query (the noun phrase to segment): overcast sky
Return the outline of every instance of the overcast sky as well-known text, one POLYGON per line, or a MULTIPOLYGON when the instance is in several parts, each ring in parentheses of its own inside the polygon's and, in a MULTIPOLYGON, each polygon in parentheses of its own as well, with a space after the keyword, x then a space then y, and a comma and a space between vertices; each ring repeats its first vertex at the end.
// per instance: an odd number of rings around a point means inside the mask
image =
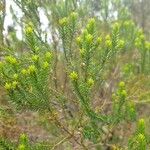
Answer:
MULTIPOLYGON (((22 17, 23 14, 19 8, 13 1, 14 0, 6 0, 6 15, 4 24, 5 32, 4 30, 4 35, 7 35, 7 27, 13 24, 12 16, 10 11, 10 7, 11 5, 13 9, 15 14, 16 14, 16 15, 18 19, 22 17)), ((42 30, 46 30, 48 26, 48 22, 49 23, 47 18, 44 14, 44 11, 41 9, 39 9, 40 20, 42 24, 41 26, 42 30)), ((16 25, 15 28, 17 32, 17 36, 20 40, 22 38, 21 31, 21 29, 19 25, 16 25)))

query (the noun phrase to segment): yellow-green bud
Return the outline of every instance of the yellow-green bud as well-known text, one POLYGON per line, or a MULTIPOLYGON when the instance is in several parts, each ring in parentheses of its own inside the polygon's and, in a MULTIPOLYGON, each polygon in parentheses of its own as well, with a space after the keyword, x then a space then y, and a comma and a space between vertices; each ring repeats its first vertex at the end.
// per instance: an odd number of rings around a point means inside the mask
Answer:
POLYGON ((18 82, 17 81, 13 81, 12 84, 12 88, 15 89, 16 89, 16 88, 18 84, 18 82))
POLYGON ((119 40, 118 43, 117 48, 122 48, 126 45, 125 44, 124 40, 119 40))
POLYGON ((95 19, 93 18, 91 18, 88 22, 89 27, 93 27, 95 24, 95 19))
POLYGON ((95 19, 93 18, 91 18, 88 23, 91 24, 95 24, 95 19))
POLYGON ((11 83, 6 83, 4 87, 5 87, 6 90, 10 90, 12 87, 11 83))
POLYGON ((105 40, 105 44, 107 48, 111 48, 112 47, 112 43, 110 35, 107 35, 105 38, 106 42, 105 40))
POLYGON ((122 90, 121 92, 121 96, 126 97, 127 97, 127 93, 126 90, 122 90))
POLYGON ((80 36, 76 38, 76 42, 80 47, 82 43, 82 38, 80 36))
POLYGON ((138 133, 138 140, 141 141, 145 141, 145 136, 144 135, 140 133, 139 135, 138 133))
POLYGON ((17 80, 18 78, 18 74, 14 74, 13 77, 13 79, 17 80))
POLYGON ((136 38, 135 41, 135 45, 137 48, 141 47, 142 43, 141 44, 141 39, 140 38, 136 38))
POLYGON ((112 46, 112 41, 111 40, 107 40, 106 39, 105 44, 107 48, 111 48, 112 46))
POLYGON ((15 58, 11 56, 6 56, 5 59, 7 62, 13 65, 17 64, 17 62, 16 58, 15 58))
POLYGON ((70 72, 70 76, 69 76, 71 80, 76 81, 78 80, 78 75, 74 70, 71 74, 70 72))
POLYGON ((33 31, 33 27, 29 26, 27 26, 25 30, 26 34, 32 34, 34 30, 33 31))
POLYGON ((66 26, 68 23, 68 18, 65 17, 59 20, 59 24, 62 26, 66 26))
POLYGON ((38 61, 39 57, 38 55, 33 55, 32 58, 33 61, 36 62, 38 61))
POLYGON ((133 21, 130 21, 130 25, 133 26, 135 25, 133 21))
POLYGON ((120 27, 120 24, 116 22, 113 26, 113 30, 116 32, 119 31, 120 27))
POLYGON ((105 40, 111 40, 111 39, 110 35, 106 35, 105 40))
POLYGON ((24 144, 20 144, 18 148, 18 150, 25 150, 26 148, 24 144))
POLYGON ((135 112, 135 108, 131 107, 130 106, 130 111, 129 109, 130 113, 134 113, 135 112))
POLYGON ((93 33, 95 25, 95 20, 96 19, 92 18, 88 21, 87 27, 86 25, 86 29, 87 29, 89 33, 93 33))
POLYGON ((86 42, 89 44, 91 44, 93 41, 93 36, 90 34, 89 34, 84 38, 86 38, 86 42))
POLYGON ((76 20, 78 16, 78 13, 74 12, 73 11, 70 15, 70 16, 72 20, 76 20))
POLYGON ((128 27, 130 23, 128 22, 130 21, 125 21, 123 25, 126 27, 128 27))
POLYGON ((46 69, 49 67, 49 64, 46 60, 43 64, 43 68, 46 69))
POLYGON ((23 141, 27 139, 27 138, 26 134, 22 133, 20 136, 20 140, 23 141))
POLYGON ((125 82, 121 81, 119 84, 120 89, 121 88, 124 88, 125 86, 125 82))
POLYGON ((144 38, 146 37, 142 34, 138 37, 142 40, 146 39, 144 38))
POLYGON ((94 85, 94 80, 91 78, 89 78, 87 82, 88 86, 91 87, 94 85))
POLYGON ((3 62, 0 61, 0 68, 1 70, 3 66, 3 62))
POLYGON ((146 132, 145 131, 145 120, 144 119, 140 119, 138 122, 138 129, 140 133, 146 132))
POLYGON ((30 65, 32 66, 29 66, 28 71, 29 74, 31 74, 35 72, 36 72, 36 67, 34 65, 30 65))
POLYGON ((136 141, 138 145, 138 149, 141 150, 146 150, 147 149, 146 144, 147 146, 146 139, 146 138, 144 134, 139 133, 137 136, 137 141, 136 141))
POLYGON ((145 48, 148 50, 150 50, 150 42, 147 42, 146 40, 145 44, 145 48))
POLYGON ((128 108, 130 119, 135 120, 136 118, 136 113, 135 104, 132 102, 130 102, 128 106, 128 108))
POLYGON ((97 43, 100 44, 102 43, 102 38, 100 37, 97 38, 97 43))
POLYGON ((46 52, 45 55, 46 61, 50 61, 52 57, 52 54, 50 52, 46 52))
POLYGON ((27 73, 28 73, 26 69, 22 69, 21 72, 23 75, 27 75, 27 73))
POLYGON ((34 49, 37 53, 40 49, 38 46, 35 46, 34 49))

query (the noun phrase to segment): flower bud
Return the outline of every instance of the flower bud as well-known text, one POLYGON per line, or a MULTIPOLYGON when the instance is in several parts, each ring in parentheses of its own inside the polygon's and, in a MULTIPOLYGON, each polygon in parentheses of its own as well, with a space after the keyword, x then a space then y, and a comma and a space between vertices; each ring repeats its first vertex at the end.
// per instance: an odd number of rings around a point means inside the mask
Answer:
POLYGON ((106 40, 105 43, 106 47, 108 48, 112 48, 112 41, 110 40, 106 40))
POLYGON ((5 59, 7 62, 13 65, 17 64, 17 62, 16 58, 15 58, 11 56, 6 56, 5 59))
POLYGON ((14 80, 17 80, 18 78, 18 74, 14 74, 13 77, 14 80))
POLYGON ((95 19, 93 18, 91 18, 88 23, 90 26, 94 26, 95 24, 95 19))
POLYGON ((33 25, 28 25, 25 30, 25 33, 28 35, 33 33, 34 29, 33 30, 33 25))
POLYGON ((11 83, 8 83, 6 82, 5 86, 4 86, 6 90, 9 90, 7 91, 11 90, 12 86, 11 83))
POLYGON ((142 46, 141 39, 140 38, 136 38, 135 41, 135 45, 138 49, 139 48, 142 46))
POLYGON ((16 88, 18 84, 18 82, 17 81, 13 81, 12 84, 12 88, 15 89, 16 89, 16 88))
POLYGON ((93 18, 91 18, 88 23, 86 27, 89 33, 93 34, 95 26, 95 19, 93 18))
POLYGON ((144 119, 140 119, 138 122, 138 133, 145 134, 145 120, 144 119))
POLYGON ((78 75, 74 70, 71 74, 70 72, 70 76, 69 76, 71 80, 76 81, 78 80, 78 75))
POLYGON ((147 42, 146 40, 145 44, 145 48, 148 50, 150 50, 150 42, 147 42))
POLYGON ((143 134, 139 134, 138 137, 139 141, 144 141, 145 140, 145 136, 143 134))
POLYGON ((142 34, 138 37, 142 40, 146 39, 144 38, 146 37, 142 34))
POLYGON ((130 25, 129 21, 125 21, 123 25, 126 27, 128 27, 130 25))
POLYGON ((47 69, 49 66, 49 64, 46 60, 43 64, 43 69, 47 69))
POLYGON ((146 150, 147 149, 146 146, 146 139, 145 135, 141 134, 138 134, 137 138, 138 148, 141 150, 146 150))
POLYGON ((106 42, 105 40, 105 44, 107 48, 111 48, 112 47, 112 43, 110 35, 107 35, 105 38, 106 42))
POLYGON ((113 26, 113 28, 114 32, 118 32, 120 28, 120 24, 116 22, 113 26))
POLYGON ((26 150, 26 148, 24 144, 20 144, 18 148, 18 150, 26 150))
POLYGON ((65 17, 59 20, 59 22, 60 26, 64 27, 65 26, 68 24, 68 18, 65 17))
POLYGON ((127 94, 126 90, 122 90, 121 92, 121 96, 125 98, 126 96, 127 98, 127 94))
POLYGON ((27 75, 27 73, 28 73, 26 69, 22 69, 21 72, 23 75, 27 75))
POLYGON ((105 40, 111 40, 111 39, 110 35, 106 35, 105 40))
POLYGON ((121 81, 119 84, 120 89, 121 88, 124 88, 125 86, 125 82, 121 81))
POLYGON ((31 27, 27 27, 26 29, 26 33, 30 34, 31 32, 32 34, 33 30, 31 27))
POLYGON ((72 20, 76 20, 78 16, 78 13, 74 12, 73 11, 70 15, 70 17, 72 20))
POLYGON ((0 61, 0 71, 3 67, 3 62, 0 61))
POLYGON ((27 141, 28 140, 28 136, 27 138, 26 134, 22 133, 20 136, 20 139, 23 143, 23 141, 27 141))
POLYGON ((129 116, 132 121, 135 121, 136 117, 136 115, 135 104, 132 102, 131 101, 128 105, 127 109, 129 116))
POLYGON ((32 58, 33 61, 36 62, 38 61, 39 57, 38 55, 33 55, 32 58))
POLYGON ((86 38, 86 42, 89 44, 91 44, 93 41, 93 36, 90 34, 89 34, 84 38, 86 38))
POLYGON ((102 43, 102 38, 100 37, 97 38, 97 43, 98 45, 102 43))
POLYGON ((80 47, 82 43, 82 38, 80 36, 76 38, 76 42, 80 47))
POLYGON ((52 56, 53 55, 49 52, 46 52, 45 55, 46 61, 50 62, 49 61, 51 60, 52 56))
POLYGON ((31 74, 36 72, 36 67, 34 65, 30 65, 28 69, 28 73, 31 74))
POLYGON ((94 85, 94 80, 91 78, 89 78, 87 82, 88 86, 91 87, 94 85))
POLYGON ((119 48, 119 49, 124 47, 125 45, 125 44, 124 40, 119 40, 118 43, 117 48, 119 48))

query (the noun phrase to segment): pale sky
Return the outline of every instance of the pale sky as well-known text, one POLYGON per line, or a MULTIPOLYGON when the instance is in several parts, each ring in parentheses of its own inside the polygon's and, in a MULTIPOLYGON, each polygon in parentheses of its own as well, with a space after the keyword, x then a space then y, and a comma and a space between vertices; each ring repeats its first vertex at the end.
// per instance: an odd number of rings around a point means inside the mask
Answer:
MULTIPOLYGON (((9 25, 13 25, 12 14, 11 16, 10 7, 11 5, 12 7, 14 11, 14 12, 18 18, 18 19, 22 17, 23 14, 20 9, 13 1, 14 0, 6 0, 6 15, 4 25, 5 32, 4 30, 4 35, 7 35, 7 28, 9 25)), ((41 27, 43 31, 47 29, 49 21, 48 20, 44 13, 45 12, 41 9, 39 9, 39 14, 41 23, 42 23, 41 27)), ((16 25, 15 28, 17 32, 17 37, 20 39, 22 39, 21 30, 20 26, 18 25, 16 25)))

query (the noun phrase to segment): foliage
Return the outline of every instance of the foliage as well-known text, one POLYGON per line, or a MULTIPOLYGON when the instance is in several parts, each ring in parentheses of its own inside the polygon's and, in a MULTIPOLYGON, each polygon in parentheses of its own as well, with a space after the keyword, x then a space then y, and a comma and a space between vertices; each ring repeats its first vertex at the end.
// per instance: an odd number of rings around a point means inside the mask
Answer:
MULTIPOLYGON (((131 15, 127 13, 128 7, 124 1, 118 0, 101 0, 100 8, 97 6, 94 12, 93 1, 82 1, 67 0, 63 1, 57 0, 52 1, 50 5, 48 1, 37 1, 13 0, 23 13, 22 17, 18 20, 16 14, 12 11, 14 22, 18 23, 22 30, 22 37, 21 41, 14 36, 15 32, 7 39, 2 36, 2 54, 0 64, 0 84, 4 89, 8 97, 6 97, 10 104, 16 112, 21 111, 28 111, 37 112, 42 119, 38 121, 53 139, 48 142, 40 141, 34 142, 25 134, 21 134, 17 144, 3 138, 0 139, 0 148, 5 149, 29 150, 52 149, 63 148, 74 149, 75 146, 78 149, 121 149, 119 148, 133 150, 135 149, 144 150, 148 149, 149 143, 149 136, 147 133, 144 119, 140 119, 137 124, 137 129, 129 140, 128 144, 123 145, 121 140, 115 141, 116 131, 119 126, 129 125, 134 124, 140 114, 137 105, 137 101, 141 100, 133 95, 133 92, 141 92, 141 88, 135 84, 139 81, 135 81, 138 77, 143 75, 144 80, 148 79, 150 71, 150 43, 144 32, 132 20, 131 15), (47 29, 43 30, 40 16, 40 12, 43 12, 48 21, 47 29), (118 14, 117 18, 111 16, 111 12, 117 7, 118 14), (101 7, 100 16, 95 15, 101 7), (86 11, 84 6, 86 6, 90 12, 86 11), (23 47, 19 47, 20 42, 23 47)), ((145 84, 141 80, 140 85, 146 89, 149 88, 150 83, 145 84)), ((141 93, 149 98, 149 89, 145 93, 141 93)), ((95 6, 100 1, 94 1, 95 6)))

